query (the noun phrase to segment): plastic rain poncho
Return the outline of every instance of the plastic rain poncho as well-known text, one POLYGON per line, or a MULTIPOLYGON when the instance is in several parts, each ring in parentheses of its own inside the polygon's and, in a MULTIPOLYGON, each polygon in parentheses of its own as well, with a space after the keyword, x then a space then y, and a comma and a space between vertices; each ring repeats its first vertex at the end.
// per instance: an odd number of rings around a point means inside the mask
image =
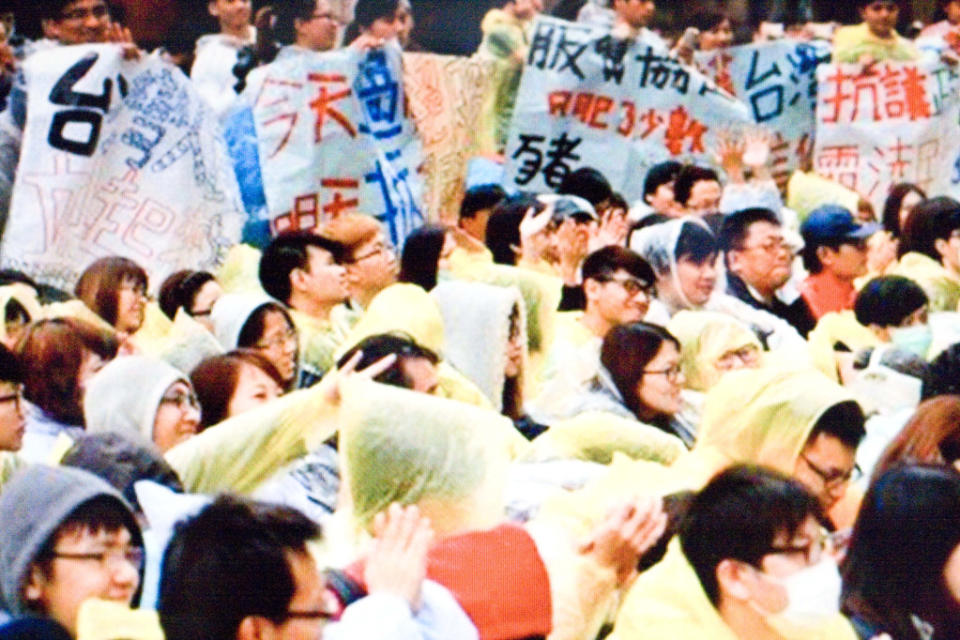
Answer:
POLYGON ((448 281, 437 285, 430 294, 437 303, 443 317, 446 347, 446 360, 481 389, 495 409, 501 410, 511 324, 510 317, 515 307, 519 311, 518 322, 523 349, 522 372, 526 363, 526 335, 525 308, 520 293, 516 288, 499 287, 476 282, 448 281))
MULTIPOLYGON (((27 313, 30 321, 35 321, 44 317, 43 311, 33 288, 27 285, 19 283, 15 283, 10 285, 0 286, 0 312, 5 312, 8 304, 12 301, 17 302, 27 313)), ((6 323, 0 323, 0 341, 6 342, 8 338, 6 330, 6 323)))
POLYGON ((342 475, 350 491, 353 518, 359 527, 367 527, 375 515, 394 502, 419 505, 430 518, 434 529, 441 535, 492 527, 504 518, 504 484, 509 455, 509 443, 501 434, 512 425, 508 419, 492 411, 399 388, 355 379, 344 385, 340 417, 340 441, 342 475))
POLYGON ((723 314, 706 311, 681 311, 674 315, 666 327, 681 343, 681 365, 688 389, 705 392, 715 385, 725 372, 718 369, 717 362, 727 353, 746 348, 755 349, 758 355, 762 350, 761 344, 754 333, 746 326, 734 318, 723 314))

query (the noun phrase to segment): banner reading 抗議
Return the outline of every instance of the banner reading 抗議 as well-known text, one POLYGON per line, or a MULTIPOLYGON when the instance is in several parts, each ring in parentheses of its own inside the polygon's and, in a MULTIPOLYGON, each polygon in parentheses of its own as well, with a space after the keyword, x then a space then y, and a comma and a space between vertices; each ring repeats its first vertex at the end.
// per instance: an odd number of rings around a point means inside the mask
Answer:
POLYGON ((813 167, 818 174, 832 179, 860 193, 879 212, 891 186, 901 182, 915 183, 927 192, 934 194, 956 192, 960 179, 957 163, 960 152, 960 106, 956 94, 956 73, 940 64, 885 62, 874 65, 865 73, 861 65, 822 65, 818 70, 817 136, 813 167))
POLYGON ((2 266, 22 270, 41 281, 70 289, 86 266, 98 257, 122 255, 142 265, 158 282, 178 268, 214 269, 225 250, 239 240, 243 217, 237 186, 215 118, 180 70, 153 57, 125 60, 119 44, 60 47, 32 55, 23 65, 27 114, 10 211, 0 248, 2 266))
POLYGON ((239 167, 250 164, 250 155, 256 155, 255 166, 238 172, 248 213, 269 223, 270 234, 313 228, 346 211, 358 211, 376 216, 385 225, 393 242, 400 243, 407 234, 423 222, 422 181, 418 173, 423 153, 412 122, 405 112, 401 55, 398 46, 390 45, 363 53, 350 48, 320 54, 288 47, 274 62, 251 73, 244 95, 246 107, 229 118, 227 136, 239 167), (252 128, 253 144, 243 145, 244 127, 252 128), (257 198, 256 189, 262 189, 262 197, 257 198))
POLYGON ((734 126, 753 123, 747 106, 716 87, 712 80, 673 59, 652 42, 619 40, 603 28, 540 16, 533 27, 530 49, 523 73, 506 150, 505 187, 536 191, 554 191, 568 173, 586 165, 597 169, 629 200, 641 198, 644 177, 650 166, 666 159, 711 163, 717 134, 734 126))

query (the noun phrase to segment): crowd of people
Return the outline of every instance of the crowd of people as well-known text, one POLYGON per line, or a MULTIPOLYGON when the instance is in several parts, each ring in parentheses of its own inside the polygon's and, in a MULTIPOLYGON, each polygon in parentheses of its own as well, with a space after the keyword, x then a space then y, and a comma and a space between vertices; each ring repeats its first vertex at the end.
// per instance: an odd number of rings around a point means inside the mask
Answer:
MULTIPOLYGON (((960 201, 904 183, 891 188, 881 213, 842 186, 811 176, 808 188, 841 195, 808 211, 789 210, 770 174, 770 137, 753 133, 744 140, 721 140, 715 168, 669 161, 636 176, 644 198, 628 203, 600 171, 587 165, 567 174, 556 193, 508 193, 497 183, 468 184, 454 224, 431 221, 393 247, 380 220, 360 212, 344 212, 309 229, 281 233, 262 246, 234 245, 216 271, 182 270, 160 279, 126 256, 92 260, 69 292, 10 268, 0 275, 0 639, 273 640, 309 638, 640 640, 645 638, 951 640, 960 632, 960 201)), ((412 47, 413 9, 407 0, 356 0, 349 26, 333 0, 280 0, 254 13, 250 0, 210 0, 207 8, 220 27, 187 50, 158 52, 185 69, 212 111, 225 115, 242 93, 245 75, 276 59, 339 48, 412 47)), ((643 39, 693 66, 693 51, 731 46, 737 24, 723 6, 704 8, 683 35, 653 32, 653 0, 506 1, 485 16, 479 55, 497 63, 492 116, 476 132, 479 147, 502 153, 534 20, 543 11, 609 26, 618 40, 643 39)), ((132 56, 146 55, 107 0, 42 0, 5 18, 5 118, 17 119, 19 65, 38 50, 90 43, 116 43, 132 56), (33 37, 18 30, 35 18, 42 31, 33 37)), ((858 0, 861 24, 835 28, 833 58, 864 66, 925 55, 896 29, 899 5, 892 0, 858 0)), ((925 27, 922 38, 942 38, 945 57, 960 43, 960 0, 940 0, 944 20, 925 27)), ((837 25, 767 22, 756 37, 819 37, 837 25)))

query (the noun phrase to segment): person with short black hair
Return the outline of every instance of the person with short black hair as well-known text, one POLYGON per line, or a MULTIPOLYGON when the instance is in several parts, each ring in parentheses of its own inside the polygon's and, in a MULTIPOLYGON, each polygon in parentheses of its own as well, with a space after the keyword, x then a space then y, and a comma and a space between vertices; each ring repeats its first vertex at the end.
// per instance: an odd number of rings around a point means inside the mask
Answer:
POLYGON ((942 351, 932 362, 924 377, 921 393, 921 399, 926 400, 941 395, 960 395, 960 342, 942 351))
MULTIPOLYGON (((333 366, 333 353, 339 345, 337 329, 331 320, 331 314, 334 308, 346 301, 349 295, 346 279, 346 271, 342 265, 346 251, 340 243, 309 231, 299 231, 280 234, 264 249, 259 266, 259 278, 264 290, 289 308, 289 314, 301 338, 302 364, 312 369, 313 375, 321 375, 333 366)), ((230 348, 250 345, 231 345, 230 348)))
POLYGON ((461 204, 458 221, 458 226, 471 236, 482 242, 486 241, 486 230, 488 221, 493 209, 506 198, 506 193, 498 184, 478 185, 467 190, 461 204))
POLYGON ((642 204, 648 206, 650 210, 640 215, 639 220, 643 219, 646 215, 659 214, 673 217, 679 215, 681 210, 675 198, 674 187, 676 179, 683 165, 676 161, 669 160, 655 164, 648 170, 644 182, 642 204))
POLYGON ((615 326, 644 320, 654 295, 655 274, 647 262, 633 251, 619 246, 608 246, 591 253, 583 263, 582 271, 585 308, 583 312, 566 312, 558 314, 554 340, 548 350, 541 375, 542 385, 540 394, 533 404, 535 417, 542 422, 550 422, 556 415, 557 403, 578 390, 599 372, 601 342, 615 326))
POLYGON ((99 598, 127 606, 136 605, 139 597, 143 563, 143 539, 133 513, 117 491, 98 477, 78 469, 37 465, 20 472, 8 483, 0 497, 0 585, 3 610, 14 618, 35 615, 54 620, 76 638, 79 609, 88 598, 99 598))
POLYGON ((158 611, 167 640, 234 640, 318 638, 337 640, 351 638, 417 640, 427 637, 442 637, 454 640, 476 640, 476 629, 450 594, 438 585, 424 580, 428 548, 434 537, 429 523, 416 508, 393 505, 376 519, 374 547, 362 569, 366 595, 341 611, 307 546, 320 538, 320 528, 296 509, 223 495, 194 516, 178 524, 164 557, 158 611))
POLYGON ((582 167, 565 175, 557 191, 558 195, 572 195, 581 197, 590 203, 598 212, 606 209, 614 192, 607 178, 597 169, 590 167, 582 167))
POLYGON ((794 250, 784 238, 782 224, 774 212, 761 208, 753 208, 732 213, 724 218, 718 238, 727 269, 727 293, 755 308, 771 313, 790 323, 804 337, 816 325, 802 298, 798 297, 789 304, 780 298, 781 288, 790 280, 794 250))
POLYGON ((896 32, 901 0, 856 0, 856 7, 862 22, 857 25, 838 28, 833 36, 833 60, 839 63, 858 63, 868 68, 878 62, 891 61, 915 61, 921 56, 913 43, 896 32))
POLYGON ((15 471, 24 464, 15 453, 22 447, 26 426, 24 410, 24 400, 22 395, 23 369, 17 357, 4 346, 0 344, 0 491, 15 471))
POLYGON ((899 276, 882 276, 871 280, 858 292, 854 307, 854 311, 857 322, 867 327, 883 342, 891 342, 899 348, 908 351, 921 358, 925 358, 933 338, 928 322, 928 299, 922 288, 910 279, 899 276))
POLYGON ((639 577, 624 600, 611 637, 617 640, 640 640, 666 638, 736 638, 740 640, 799 638, 851 638, 854 632, 839 610, 841 583, 836 561, 826 553, 825 537, 818 521, 822 514, 816 499, 797 482, 773 470, 751 466, 735 466, 716 475, 692 500, 682 520, 678 539, 670 543, 665 559, 639 577))
POLYGON ((946 195, 925 199, 915 206, 903 227, 898 248, 899 263, 890 271, 910 278, 923 287, 930 299, 930 311, 955 311, 960 300, 960 202, 946 195))
POLYGON ((805 243, 802 253, 804 266, 810 274, 800 286, 801 294, 812 316, 817 320, 828 313, 852 309, 856 295, 853 281, 866 273, 866 240, 879 229, 879 224, 857 224, 851 212, 839 205, 829 204, 816 208, 802 224, 800 230, 805 243))
POLYGON ((437 390, 439 381, 437 377, 436 366, 439 362, 438 355, 426 348, 419 345, 410 336, 398 334, 380 334, 367 337, 346 351, 337 364, 338 368, 343 368, 358 352, 363 354, 355 367, 363 369, 390 355, 396 356, 392 365, 374 378, 375 381, 416 391, 432 394, 437 390))
POLYGON ((685 165, 678 173, 674 183, 674 197, 677 204, 681 206, 687 214, 703 218, 715 230, 722 218, 719 215, 720 202, 723 194, 723 190, 718 174, 712 169, 695 165, 685 165))

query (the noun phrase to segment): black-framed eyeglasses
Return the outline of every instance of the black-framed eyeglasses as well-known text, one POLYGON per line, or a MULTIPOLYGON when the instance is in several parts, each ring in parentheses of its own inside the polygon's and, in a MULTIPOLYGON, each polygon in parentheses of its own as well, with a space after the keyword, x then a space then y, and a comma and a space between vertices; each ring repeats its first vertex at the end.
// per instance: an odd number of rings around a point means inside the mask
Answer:
POLYGON ((632 297, 641 292, 650 297, 655 294, 655 289, 654 285, 637 278, 619 278, 611 276, 604 276, 597 279, 601 282, 606 283, 615 283, 621 286, 628 295, 632 297))
POLYGON ((336 618, 338 614, 337 612, 330 612, 317 609, 319 610, 290 610, 285 613, 285 619, 292 619, 322 620, 323 621, 336 618))
POLYGON ((671 382, 676 382, 680 377, 682 370, 679 364, 674 366, 660 370, 644 370, 641 372, 645 375, 663 375, 671 382))
POLYGON ((110 550, 99 552, 77 553, 53 551, 50 555, 54 558, 79 561, 98 562, 102 568, 106 570, 117 567, 121 562, 125 562, 139 571, 143 569, 145 554, 144 549, 139 547, 132 547, 124 550, 110 550))
POLYGON ((811 564, 819 561, 821 554, 831 545, 832 539, 831 535, 825 533, 818 536, 813 540, 806 544, 800 545, 786 544, 788 545, 771 545, 768 549, 768 554, 803 555, 807 563, 811 564))
POLYGON ((821 468, 811 461, 806 455, 801 453, 800 457, 804 460, 807 465, 814 473, 820 477, 826 487, 834 487, 846 484, 852 481, 855 482, 863 476, 862 471, 856 463, 849 471, 827 471, 821 468))
POLYGON ((166 394, 161 398, 160 403, 173 405, 181 409, 190 408, 199 409, 200 405, 199 400, 195 394, 191 392, 184 392, 178 389, 178 391, 166 394))
POLYGON ((22 386, 18 386, 15 392, 10 394, 0 395, 0 404, 3 404, 11 402, 18 406, 23 402, 23 390, 22 386))
POLYGON ((368 258, 376 256, 394 253, 395 249, 390 245, 382 244, 383 243, 377 245, 367 253, 352 257, 352 263, 357 263, 368 258))

